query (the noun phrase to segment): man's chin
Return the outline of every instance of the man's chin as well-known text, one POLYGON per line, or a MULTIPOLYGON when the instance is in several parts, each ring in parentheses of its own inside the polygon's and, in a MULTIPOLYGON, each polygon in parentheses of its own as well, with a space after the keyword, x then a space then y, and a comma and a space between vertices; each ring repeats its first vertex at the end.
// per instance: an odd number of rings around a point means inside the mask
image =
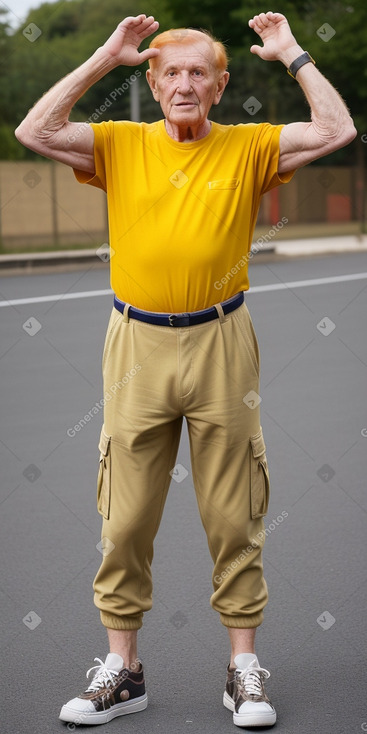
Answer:
POLYGON ((186 109, 172 110, 170 112, 165 118, 172 124, 179 125, 184 125, 201 124, 207 118, 201 119, 197 106, 196 106, 191 106, 186 109))

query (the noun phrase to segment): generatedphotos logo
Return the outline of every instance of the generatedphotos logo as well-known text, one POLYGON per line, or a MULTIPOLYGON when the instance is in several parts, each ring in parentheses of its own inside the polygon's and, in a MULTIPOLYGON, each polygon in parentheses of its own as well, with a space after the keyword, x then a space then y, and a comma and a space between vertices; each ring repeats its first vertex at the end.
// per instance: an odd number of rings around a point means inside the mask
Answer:
POLYGON ((276 233, 284 227, 289 221, 286 217, 282 217, 282 219, 270 229, 268 233, 257 239, 247 254, 242 256, 220 280, 215 281, 214 286, 217 290, 221 290, 241 269, 246 266, 256 253, 268 242, 274 237, 276 233))
POLYGON ((286 511, 282 511, 282 513, 267 526, 264 530, 257 533, 255 537, 251 539, 251 542, 246 549, 242 549, 242 551, 221 573, 214 576, 214 581, 218 584, 220 584, 252 553, 254 549, 259 547, 259 546, 268 535, 287 518, 289 513, 286 511))
POLYGON ((74 129, 73 133, 68 136, 67 140, 72 143, 76 141, 83 133, 89 123, 96 122, 117 99, 118 97, 122 96, 141 75, 141 70, 135 70, 135 73, 131 74, 120 86, 111 91, 102 104, 97 108, 93 112, 86 121, 82 122, 78 127, 74 129))
POLYGON ((143 368, 138 362, 119 380, 112 384, 104 394, 104 396, 100 401, 96 402, 94 406, 74 426, 67 429, 66 434, 71 438, 75 437, 76 433, 82 430, 83 427, 96 415, 102 410, 106 403, 110 401, 116 394, 120 390, 127 385, 134 376, 143 368))

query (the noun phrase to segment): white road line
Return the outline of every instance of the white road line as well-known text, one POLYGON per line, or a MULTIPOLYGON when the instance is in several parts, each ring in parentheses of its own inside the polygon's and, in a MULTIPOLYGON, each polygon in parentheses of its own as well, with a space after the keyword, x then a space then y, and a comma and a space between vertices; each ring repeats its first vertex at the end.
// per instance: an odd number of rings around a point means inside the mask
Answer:
MULTIPOLYGON (((344 282, 367 279, 367 272, 362 273, 358 273, 305 280, 280 283, 276 283, 251 287, 251 288, 245 295, 251 295, 252 293, 283 290, 339 283, 344 282)), ((0 301, 0 307, 5 307, 56 301, 69 300, 107 295, 111 296, 113 292, 111 289, 99 290, 52 295, 0 301)))
POLYGON ((0 301, 0 307, 3 307, 28 304, 57 301, 69 300, 99 296, 110 295, 113 293, 111 289, 106 289, 104 290, 100 290, 81 292, 76 292, 37 297, 0 301))
POLYGON ((289 289, 322 285, 327 284, 331 284, 350 281, 367 279, 367 273, 356 273, 353 274, 313 279, 273 284, 252 287, 249 292, 249 294, 256 292, 271 291, 289 289))

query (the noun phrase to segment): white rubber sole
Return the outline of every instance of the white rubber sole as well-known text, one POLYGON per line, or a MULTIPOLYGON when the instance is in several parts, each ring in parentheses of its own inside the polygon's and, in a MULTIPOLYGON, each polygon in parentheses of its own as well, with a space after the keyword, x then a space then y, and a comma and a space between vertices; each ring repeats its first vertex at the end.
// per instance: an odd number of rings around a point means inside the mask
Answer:
POLYGON ((67 704, 62 707, 59 717, 60 720, 78 725, 97 725, 106 723, 118 716, 129 714, 141 711, 147 708, 148 701, 147 694, 136 698, 129 702, 129 701, 117 704, 108 710, 100 712, 89 712, 83 713, 82 711, 74 709, 67 704))
POLYGON ((237 726, 243 727, 272 726, 276 723, 276 712, 263 713, 247 713, 245 714, 235 713, 235 706, 233 700, 225 690, 223 697, 223 704, 225 707, 233 712, 233 723, 237 726))

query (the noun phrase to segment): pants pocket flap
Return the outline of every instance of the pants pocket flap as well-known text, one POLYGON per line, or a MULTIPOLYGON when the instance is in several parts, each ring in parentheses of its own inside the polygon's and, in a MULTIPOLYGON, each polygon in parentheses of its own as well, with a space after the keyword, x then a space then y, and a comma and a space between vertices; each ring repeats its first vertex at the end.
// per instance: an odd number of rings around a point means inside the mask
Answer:
POLYGON ((266 455, 266 448, 261 427, 260 431, 256 434, 250 437, 251 450, 250 455, 250 487, 251 509, 251 515, 252 519, 260 518, 267 514, 269 499, 269 473, 266 455))
POLYGON ((102 426, 99 444, 98 446, 100 453, 98 478, 97 479, 97 507, 98 511, 105 519, 109 519, 110 512, 111 492, 111 451, 110 447, 111 441, 111 436, 107 436, 102 426))
POLYGON ((103 456, 107 456, 111 439, 111 436, 107 436, 105 432, 104 433, 104 429, 102 426, 98 448, 101 453, 103 456))
POLYGON ((260 426, 260 431, 256 434, 250 438, 253 456, 255 458, 257 458, 265 453, 266 447, 263 436, 262 428, 260 426))

